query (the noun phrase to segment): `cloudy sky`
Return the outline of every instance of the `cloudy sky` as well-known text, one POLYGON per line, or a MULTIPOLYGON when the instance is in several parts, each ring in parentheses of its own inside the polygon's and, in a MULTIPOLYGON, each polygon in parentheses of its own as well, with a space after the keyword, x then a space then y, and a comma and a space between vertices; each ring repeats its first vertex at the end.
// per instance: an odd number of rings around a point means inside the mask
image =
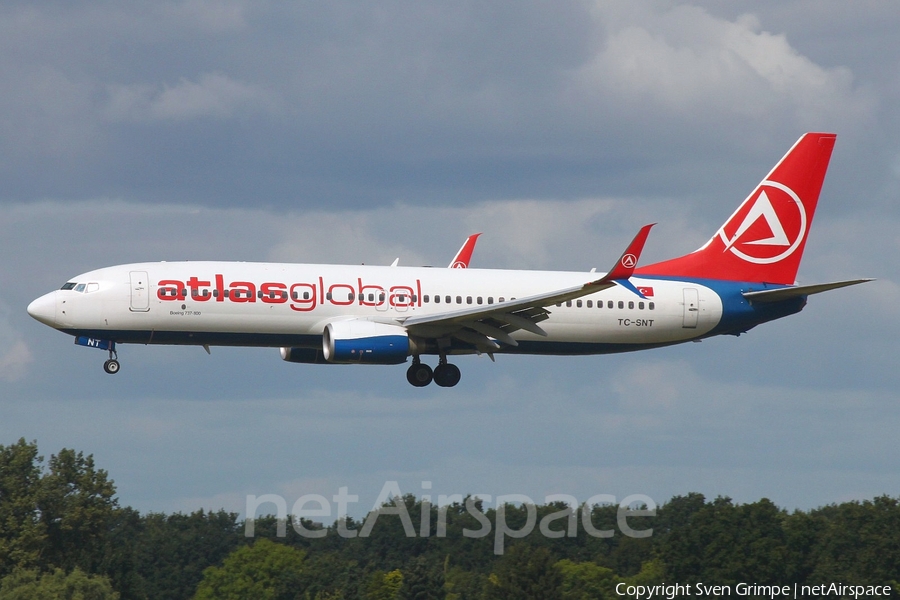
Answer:
POLYGON ((692 491, 749 502, 766 496, 789 510, 900 492, 900 372, 896 360, 900 335, 900 117, 900 6, 890 2, 825 0, 668 2, 648 0, 442 2, 295 2, 188 0, 184 2, 3 2, 0 17, 0 444, 34 438, 47 456, 66 446, 92 454, 117 482, 121 502, 143 511, 182 511, 221 507, 242 512, 247 494, 282 494, 290 504, 304 493, 336 494, 345 485, 368 510, 386 481, 397 479, 403 492, 460 493, 594 496, 645 494, 659 502, 692 491), (276 349, 121 347, 122 372, 113 378, 102 372, 103 356, 28 318, 26 304, 77 274, 106 265, 146 260, 212 259, 358 263, 445 264, 470 232, 483 231, 473 262, 481 268, 605 269, 642 223, 658 221, 644 254, 647 262, 682 254, 701 245, 801 134, 811 130, 837 132, 838 140, 800 274, 803 283, 876 276, 878 282, 814 297, 803 313, 743 335, 630 355, 570 358, 460 357, 463 380, 455 389, 409 387, 402 367, 321 367, 283 363, 276 349))

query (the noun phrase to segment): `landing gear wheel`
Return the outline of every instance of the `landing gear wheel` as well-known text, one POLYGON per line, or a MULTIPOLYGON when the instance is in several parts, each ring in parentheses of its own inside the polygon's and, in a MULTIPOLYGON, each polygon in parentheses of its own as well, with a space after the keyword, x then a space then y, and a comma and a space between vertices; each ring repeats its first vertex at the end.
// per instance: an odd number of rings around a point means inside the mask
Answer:
POLYGON ((430 366, 427 365, 420 362, 414 362, 409 368, 407 372, 407 378, 410 384, 416 387, 425 387, 431 383, 433 379, 433 372, 430 366))
POLYGON ((433 374, 434 382, 441 387, 453 387, 460 381, 461 375, 459 368, 452 364, 448 363, 444 363, 436 367, 433 374))
POLYGON ((116 374, 120 369, 120 365, 118 361, 114 359, 108 359, 104 364, 104 371, 109 374, 116 374))

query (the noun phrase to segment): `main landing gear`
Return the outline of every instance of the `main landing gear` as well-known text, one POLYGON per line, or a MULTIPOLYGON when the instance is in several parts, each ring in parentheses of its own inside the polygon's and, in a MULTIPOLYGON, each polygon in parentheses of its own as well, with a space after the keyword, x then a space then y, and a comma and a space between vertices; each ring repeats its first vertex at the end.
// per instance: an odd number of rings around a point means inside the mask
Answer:
POLYGON ((439 364, 434 370, 426 364, 421 363, 420 358, 415 356, 412 363, 407 372, 407 378, 410 384, 416 387, 424 387, 430 384, 433 380, 438 386, 445 387, 453 387, 461 380, 461 374, 459 368, 452 364, 448 363, 445 356, 441 356, 439 364))
POLYGON ((104 363, 103 367, 105 372, 109 374, 114 374, 118 373, 120 369, 120 365, 117 359, 117 354, 113 346, 109 350, 109 359, 104 363))

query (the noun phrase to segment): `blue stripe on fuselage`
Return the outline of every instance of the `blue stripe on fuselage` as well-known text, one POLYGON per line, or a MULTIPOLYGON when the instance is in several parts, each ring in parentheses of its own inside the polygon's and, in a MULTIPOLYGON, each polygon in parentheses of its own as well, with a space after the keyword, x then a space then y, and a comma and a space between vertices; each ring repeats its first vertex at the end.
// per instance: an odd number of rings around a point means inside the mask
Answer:
POLYGON ((742 295, 743 292, 785 288, 789 286, 756 282, 736 282, 724 280, 645 275, 640 275, 641 279, 670 281, 701 285, 713 290, 721 299, 723 312, 719 323, 709 332, 701 337, 710 337, 724 334, 739 335, 760 324, 800 312, 806 304, 807 296, 802 296, 778 302, 762 302, 752 303, 742 295))

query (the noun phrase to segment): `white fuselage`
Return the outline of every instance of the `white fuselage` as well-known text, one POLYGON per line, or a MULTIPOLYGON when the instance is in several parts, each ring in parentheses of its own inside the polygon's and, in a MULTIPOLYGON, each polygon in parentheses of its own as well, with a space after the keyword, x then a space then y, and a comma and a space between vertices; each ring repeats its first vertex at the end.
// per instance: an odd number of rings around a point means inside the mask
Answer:
MULTIPOLYGON (((580 285, 599 276, 593 273, 536 271, 228 262, 157 262, 115 266, 88 272, 71 280, 77 287, 52 292, 35 301, 41 320, 57 329, 127 342, 275 346, 293 345, 292 336, 308 342, 308 336, 321 336, 328 322, 359 319, 398 324, 408 317, 443 313, 482 305, 497 304, 547 291, 580 285)), ((521 329, 512 333, 512 338, 529 344, 505 350, 529 353, 591 353, 617 351, 596 344, 663 346, 705 336, 721 321, 723 307, 718 293, 699 283, 633 277, 630 282, 645 292, 646 300, 618 285, 573 301, 547 307, 551 315, 539 325, 547 334, 546 338, 521 329)))

